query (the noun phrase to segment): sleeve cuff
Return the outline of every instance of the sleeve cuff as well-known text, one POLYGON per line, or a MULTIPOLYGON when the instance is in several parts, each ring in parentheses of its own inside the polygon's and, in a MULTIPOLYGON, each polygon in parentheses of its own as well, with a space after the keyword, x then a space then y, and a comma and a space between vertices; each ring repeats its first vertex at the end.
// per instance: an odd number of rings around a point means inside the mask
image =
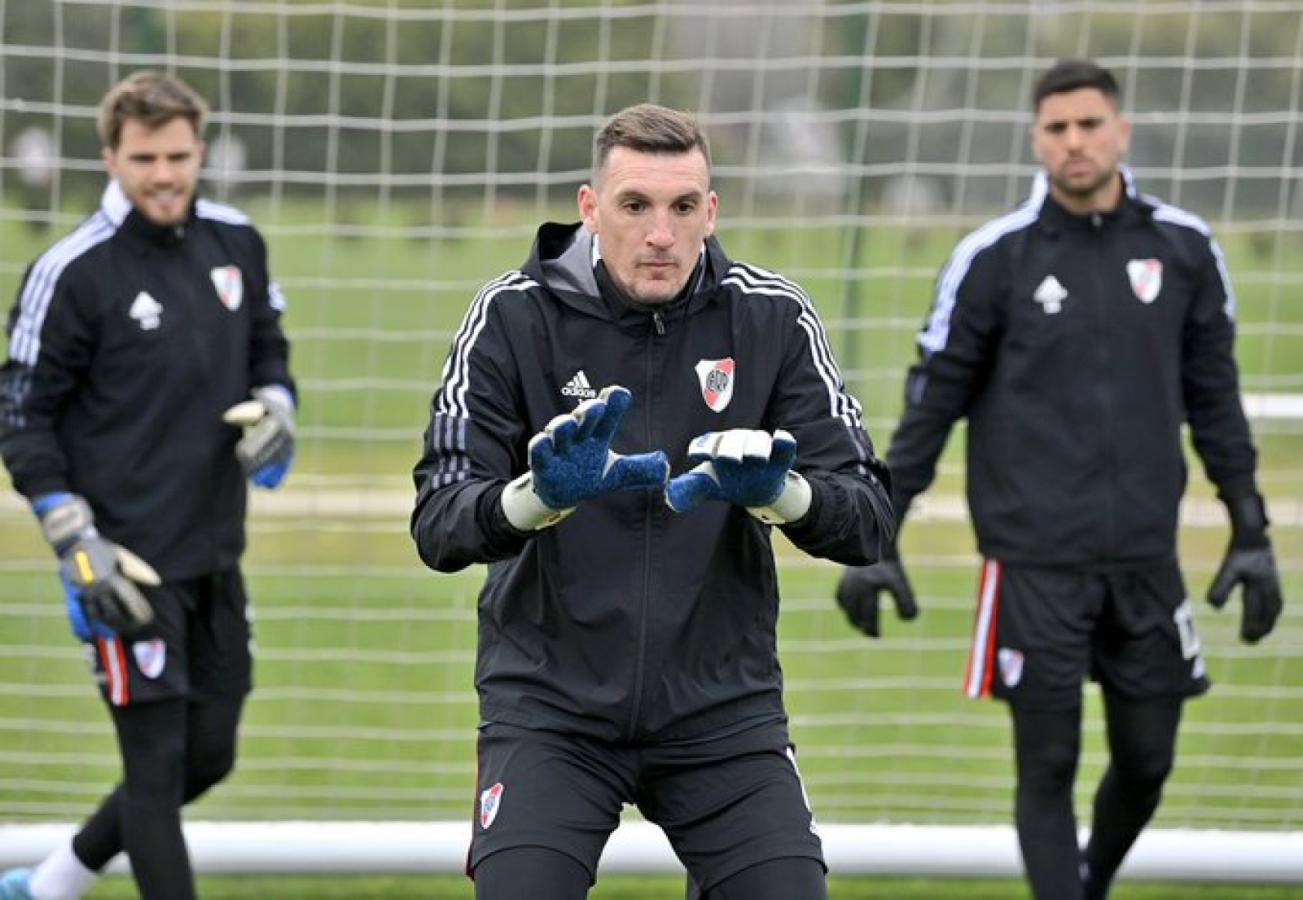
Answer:
POLYGON ((781 526, 782 530, 796 543, 800 543, 803 537, 808 536, 812 537, 820 532, 820 522, 827 498, 827 493, 830 488, 820 479, 804 479, 810 490, 810 502, 805 514, 796 520, 781 526))
POLYGON ((490 546, 495 549, 496 555, 511 555, 518 551, 536 532, 517 529, 507 517, 502 502, 502 494, 508 485, 504 483, 488 489, 481 495, 479 511, 480 526, 488 538, 490 546))

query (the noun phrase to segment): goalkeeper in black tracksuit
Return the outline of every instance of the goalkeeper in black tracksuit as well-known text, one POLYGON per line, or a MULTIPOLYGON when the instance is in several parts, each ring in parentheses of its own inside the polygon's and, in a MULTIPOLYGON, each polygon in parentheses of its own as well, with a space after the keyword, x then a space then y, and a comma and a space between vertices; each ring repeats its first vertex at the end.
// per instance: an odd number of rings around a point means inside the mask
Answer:
POLYGON ((104 160, 111 178, 98 211, 30 266, 8 322, 8 357, 0 374, 0 451, 16 489, 28 499, 59 561, 74 635, 91 647, 98 682, 113 719, 123 763, 123 780, 75 836, 33 870, 14 870, 0 877, 0 900, 60 900, 79 896, 115 855, 126 850, 142 897, 152 900, 187 900, 195 891, 181 828, 180 808, 226 776, 233 764, 242 703, 251 686, 250 632, 239 560, 244 547, 245 477, 266 488, 279 485, 292 459, 294 391, 280 319, 284 299, 269 277, 264 242, 241 212, 195 198, 206 105, 190 88, 173 78, 138 72, 108 91, 99 111, 104 160))
POLYGON ((894 523, 881 469, 861 424, 859 406, 843 386, 814 306, 798 286, 774 273, 728 260, 712 236, 716 207, 705 140, 690 117, 646 104, 615 115, 598 135, 594 182, 579 191, 583 225, 544 225, 527 265, 488 284, 470 308, 447 361, 415 478, 418 494, 411 528, 423 560, 441 572, 490 563, 480 600, 476 681, 481 708, 477 804, 468 864, 481 900, 573 900, 587 895, 603 847, 627 802, 662 827, 694 880, 711 900, 815 900, 826 896, 821 845, 789 744, 776 642, 779 591, 769 535, 773 525, 807 553, 855 564, 875 560, 894 523))
MULTIPOLYGON (((1233 539, 1208 599, 1221 607, 1235 583, 1244 583, 1243 639, 1252 643, 1267 635, 1281 609, 1279 584, 1255 479, 1256 454, 1242 407, 1233 352, 1235 302, 1220 249, 1200 218, 1139 193, 1120 161, 1130 136, 1113 76, 1089 62, 1063 62, 1046 73, 1036 89, 1033 146, 1044 167, 1026 204, 963 239, 939 277, 935 305, 919 338, 922 360, 908 373, 905 412, 887 453, 898 517, 931 481, 949 430, 960 416, 968 419, 968 500, 985 568, 965 687, 971 696, 994 694, 1010 702, 1017 764, 1016 822, 1029 881, 1039 900, 1102 899, 1123 858, 1154 811, 1173 759, 1183 701, 1209 687, 1193 613, 1176 559, 1177 508, 1186 483, 1180 427, 1187 421, 1197 451, 1229 512, 1233 539), (1090 675, 1102 685, 1111 761, 1096 794, 1090 844, 1079 851, 1071 796, 1079 754, 1083 677, 1090 675)), ((846 571, 837 597, 855 625, 876 636, 879 590, 889 590, 908 615, 915 611, 910 588, 894 551, 883 564, 846 571)))

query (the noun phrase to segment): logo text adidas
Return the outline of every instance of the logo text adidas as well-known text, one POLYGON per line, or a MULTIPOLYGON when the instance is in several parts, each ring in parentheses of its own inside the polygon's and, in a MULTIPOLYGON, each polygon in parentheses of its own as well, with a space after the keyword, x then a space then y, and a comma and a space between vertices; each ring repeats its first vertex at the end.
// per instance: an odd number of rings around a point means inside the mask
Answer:
POLYGON ((595 398, 598 394, 592 387, 586 375, 583 370, 579 370, 560 390, 561 396, 585 399, 595 398))

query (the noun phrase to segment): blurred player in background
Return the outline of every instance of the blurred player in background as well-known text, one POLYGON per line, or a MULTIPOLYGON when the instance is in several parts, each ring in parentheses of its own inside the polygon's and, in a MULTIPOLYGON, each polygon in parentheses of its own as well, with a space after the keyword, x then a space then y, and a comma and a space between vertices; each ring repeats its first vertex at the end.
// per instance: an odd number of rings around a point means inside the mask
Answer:
MULTIPOLYGON (((1196 450, 1230 515, 1232 540, 1207 598, 1220 609, 1236 584, 1243 586, 1242 638, 1252 644, 1269 634, 1283 605, 1265 508, 1255 482, 1256 453, 1242 406, 1233 349, 1235 301, 1221 250, 1201 218, 1140 193, 1122 162, 1131 134, 1113 74, 1089 62, 1064 60, 1043 75, 1035 90, 1032 147, 1042 166, 1028 203, 963 239, 940 275, 934 307, 919 340, 922 359, 908 374, 905 412, 887 453, 898 517, 929 484, 953 422, 968 418, 968 498, 984 566, 966 689, 970 696, 995 695, 1008 701, 1012 714, 1017 773, 1016 823, 1028 878, 1039 900, 1103 899, 1122 860, 1154 812, 1173 762, 1183 701, 1210 686, 1176 554, 1177 509, 1187 481, 1180 427, 1188 422, 1196 450), (1079 850, 1072 792, 1080 750, 1083 678, 1098 680, 1103 692, 1110 762, 1096 793, 1090 842, 1079 850)), ((878 592, 885 590, 910 609, 912 592, 895 549, 878 565, 846 571, 836 593, 850 620, 872 636, 878 632, 878 592)))
POLYGON ((593 181, 578 192, 582 224, 542 226, 529 262, 487 285, 469 309, 445 366, 415 480, 418 494, 411 528, 423 560, 439 572, 490 563, 480 600, 476 681, 480 699, 477 805, 468 865, 480 900, 573 900, 587 896, 604 846, 627 802, 663 828, 694 881, 710 900, 809 900, 826 897, 822 848, 789 742, 775 636, 779 597, 769 531, 775 526, 807 553, 855 564, 873 561, 894 527, 886 489, 855 400, 846 392, 813 304, 797 285, 764 269, 730 261, 714 237, 717 206, 706 139, 690 116, 642 104, 617 113, 597 135, 593 181))
POLYGON ((123 763, 123 779, 77 834, 33 870, 14 870, 0 877, 1 900, 79 897, 114 855, 126 850, 141 896, 149 900, 185 900, 195 895, 179 810, 227 775, 234 763, 238 722, 251 683, 250 632, 239 560, 244 547, 245 477, 268 489, 280 485, 293 456, 295 396, 280 319, 285 301, 268 273, 265 244, 242 212, 195 198, 207 108, 201 96, 175 78, 142 71, 113 86, 100 105, 98 125, 109 182, 98 211, 30 265, 8 321, 9 353, 0 375, 0 451, 15 486, 29 501, 59 562, 72 631, 87 647, 114 724, 123 763))

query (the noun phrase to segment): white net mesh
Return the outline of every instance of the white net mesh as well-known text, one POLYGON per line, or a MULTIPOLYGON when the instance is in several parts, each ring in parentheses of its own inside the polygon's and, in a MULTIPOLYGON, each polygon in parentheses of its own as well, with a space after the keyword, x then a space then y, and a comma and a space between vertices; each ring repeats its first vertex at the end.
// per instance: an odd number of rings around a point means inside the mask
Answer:
MULTIPOLYGON (((575 218, 573 192, 587 174, 590 136, 610 112, 645 99, 699 112, 712 138, 725 248, 802 281, 816 299, 881 448, 900 410, 900 385, 937 271, 960 235, 1020 200, 1036 168, 1026 146, 1031 84, 1059 56, 1092 56, 1118 73, 1136 130, 1130 161, 1143 188, 1209 218, 1224 244, 1240 298, 1240 357, 1246 391, 1269 396, 1255 425, 1287 594, 1300 595, 1303 437, 1292 392, 1303 388, 1303 211, 1300 83, 1303 79, 1303 3, 722 2, 192 2, 0 0, 0 292, 12 298, 27 262, 92 209, 102 185, 93 109, 109 83, 139 67, 175 70, 213 104, 207 194, 248 210, 262 227, 290 304, 287 320, 302 390, 302 449, 288 489, 255 502, 248 570, 257 609, 259 687, 248 710, 239 771, 194 813, 205 818, 462 818, 472 802, 475 708, 471 682, 478 573, 438 577, 420 568, 406 533, 411 468, 449 339, 477 286, 524 259, 537 221, 575 218)), ((887 617, 888 639, 872 646, 846 627, 830 598, 835 570, 785 550, 782 647, 795 733, 815 808, 825 821, 1007 822, 1013 788, 1004 711, 959 698, 978 568, 963 510, 959 457, 952 452, 903 541, 926 614, 908 628, 887 617)), ((118 769, 106 720, 65 626, 52 563, 25 508, 11 491, 0 515, 0 818, 69 820, 87 812, 118 769)), ((1235 613, 1198 615, 1217 690, 1187 713, 1180 763, 1159 821, 1189 826, 1300 828, 1303 812, 1303 631, 1293 606, 1265 647, 1236 644, 1235 613)), ((1196 478, 1182 544, 1192 595, 1200 595, 1225 543, 1224 518, 1196 478)), ((1088 790, 1104 756, 1093 700, 1081 790, 1088 790)))

